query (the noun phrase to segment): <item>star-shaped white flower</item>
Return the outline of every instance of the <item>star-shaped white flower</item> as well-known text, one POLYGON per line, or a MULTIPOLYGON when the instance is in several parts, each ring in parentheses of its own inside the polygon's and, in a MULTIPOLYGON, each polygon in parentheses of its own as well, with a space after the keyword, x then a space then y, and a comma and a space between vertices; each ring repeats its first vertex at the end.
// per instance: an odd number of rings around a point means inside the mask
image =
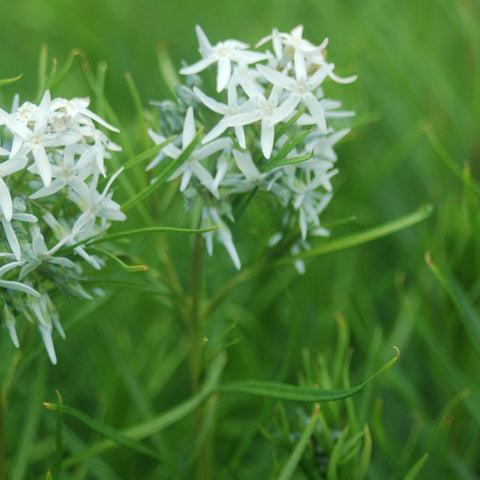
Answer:
MULTIPOLYGON (((93 167, 90 160, 95 155, 96 147, 93 146, 87 149, 80 149, 83 153, 76 161, 75 157, 79 149, 76 144, 67 146, 64 150, 57 153, 56 157, 57 163, 51 165, 52 175, 54 179, 49 186, 44 186, 29 196, 32 200, 52 195, 68 185, 72 190, 77 191, 81 190, 85 184, 84 181, 93 171, 93 167)), ((38 168, 36 164, 28 169, 34 173, 38 173, 38 168)))
POLYGON ((6 119, 6 124, 9 129, 14 135, 12 146, 12 156, 21 155, 26 155, 31 151, 38 169, 39 174, 45 186, 49 186, 51 181, 52 175, 50 161, 46 151, 47 147, 55 147, 69 145, 76 142, 81 138, 80 134, 68 131, 56 133, 50 133, 48 126, 50 115, 50 108, 51 100, 50 93, 47 89, 36 111, 35 120, 33 130, 23 123, 15 119, 11 116, 6 119))
MULTIPOLYGON (((197 177, 200 181, 217 199, 219 196, 213 177, 209 171, 199 162, 215 153, 229 149, 231 145, 231 140, 227 138, 220 138, 200 147, 197 146, 186 161, 174 172, 170 178, 171 180, 181 175, 180 191, 184 192, 193 176, 197 177)), ((171 143, 165 146, 153 161, 147 166, 147 170, 151 169, 164 159, 163 154, 173 159, 177 159, 193 140, 196 134, 193 111, 193 107, 189 107, 187 111, 184 123, 182 135, 182 148, 180 149, 171 143)), ((149 135, 157 145, 165 141, 164 137, 150 130, 149 135)))
POLYGON ((267 58, 265 54, 260 53, 247 50, 248 44, 235 40, 227 40, 223 42, 218 42, 216 45, 212 46, 200 26, 196 25, 196 30, 197 36, 199 43, 199 50, 203 58, 197 62, 180 70, 180 73, 187 75, 198 73, 214 63, 218 63, 217 72, 217 91, 220 92, 227 86, 231 75, 232 67, 232 63, 244 65, 258 62, 267 58))
POLYGON ((295 69, 295 79, 283 73, 262 65, 257 65, 258 70, 274 85, 282 88, 290 92, 288 99, 284 102, 290 106, 290 111, 285 112, 285 118, 291 114, 299 103, 303 103, 307 107, 315 122, 321 131, 327 133, 327 128, 324 111, 319 101, 313 93, 333 69, 334 64, 326 64, 321 67, 312 75, 308 77, 304 59, 300 57, 298 68, 295 69))
POLYGON ((0 267, 0 287, 4 288, 23 292, 33 296, 40 297, 39 293, 29 285, 22 283, 18 281, 4 280, 1 278, 11 270, 17 267, 24 265, 26 263, 23 261, 16 261, 7 264, 0 267))
POLYGON ((239 79, 240 83, 248 95, 253 95, 252 98, 256 100, 248 105, 250 108, 237 114, 225 117, 224 122, 227 126, 237 127, 253 123, 260 120, 261 122, 261 136, 260 140, 262 152, 265 158, 269 159, 272 152, 274 141, 274 126, 291 114, 298 102, 297 97, 289 96, 280 104, 280 96, 283 87, 274 85, 268 98, 258 92, 255 86, 248 77, 244 76, 239 72, 239 79))
MULTIPOLYGON (((195 93, 205 106, 206 105, 210 110, 225 116, 215 127, 214 126, 202 140, 202 144, 207 143, 221 135, 229 127, 228 122, 229 117, 241 113, 248 111, 251 108, 255 101, 254 99, 250 99, 243 103, 239 103, 237 92, 237 85, 231 81, 228 87, 228 103, 224 104, 213 99, 204 94, 201 90, 196 87, 193 89, 195 93)), ((236 136, 240 146, 246 148, 245 134, 244 132, 243 125, 238 125, 234 127, 236 136)))

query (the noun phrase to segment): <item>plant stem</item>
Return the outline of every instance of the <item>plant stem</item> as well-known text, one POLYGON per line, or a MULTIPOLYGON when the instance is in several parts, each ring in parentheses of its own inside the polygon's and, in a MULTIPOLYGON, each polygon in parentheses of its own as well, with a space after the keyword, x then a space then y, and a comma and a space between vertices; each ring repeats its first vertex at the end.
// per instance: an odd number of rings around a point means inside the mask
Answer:
POLYGON ((4 416, 3 401, 3 396, 0 391, 0 480, 6 480, 5 457, 5 443, 4 439, 5 437, 4 428, 4 424, 3 420, 4 416))
POLYGON ((190 346, 189 361, 190 359, 190 373, 192 392, 194 394, 198 393, 203 367, 202 354, 204 339, 203 325, 200 318, 199 309, 201 289, 201 280, 202 244, 203 237, 198 233, 195 237, 190 276, 190 310, 187 318, 190 346))

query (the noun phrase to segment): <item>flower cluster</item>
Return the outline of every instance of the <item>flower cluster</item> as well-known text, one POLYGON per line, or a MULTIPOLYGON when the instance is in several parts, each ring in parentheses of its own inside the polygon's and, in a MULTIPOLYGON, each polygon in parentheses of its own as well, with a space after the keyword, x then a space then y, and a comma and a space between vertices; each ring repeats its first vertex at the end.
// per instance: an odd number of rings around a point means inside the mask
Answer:
MULTIPOLYGON (((341 103, 326 97, 323 90, 324 82, 328 79, 338 83, 351 83, 356 77, 341 78, 334 73, 334 64, 326 60, 327 39, 317 46, 304 39, 302 25, 287 33, 282 33, 275 30, 257 44, 257 48, 271 42, 273 50, 252 51, 247 44, 234 40, 228 40, 212 45, 201 28, 197 26, 197 34, 201 59, 192 65, 183 67, 179 72, 187 76, 187 86, 178 87, 178 108, 172 108, 172 102, 159 103, 161 134, 150 131, 151 139, 158 144, 164 142, 167 135, 178 133, 178 126, 183 125, 176 143, 166 145, 146 169, 153 169, 166 158, 177 159, 188 148, 193 149, 170 178, 180 177, 180 188, 188 200, 201 198, 203 226, 218 225, 218 230, 206 234, 208 252, 212 252, 212 237, 216 237, 224 245, 238 270, 241 265, 229 227, 235 219, 235 196, 264 191, 273 197, 285 210, 281 231, 270 240, 272 245, 282 237, 282 231, 298 229, 297 241, 291 245, 292 253, 308 247, 307 238, 313 235, 329 235, 318 218, 332 197, 331 177, 336 174, 334 145, 349 132, 349 128, 334 128, 340 119, 352 116, 354 112, 340 111, 341 103), (203 84, 197 74, 211 66, 216 66, 216 98, 208 95, 198 87, 203 84), (206 124, 212 119, 212 126, 203 135, 198 133, 193 113, 206 124), (202 138, 195 144, 199 134, 202 138)), ((302 263, 297 263, 298 270, 303 270, 302 263)))
POLYGON ((79 297, 92 298, 81 286, 83 269, 78 257, 97 270, 102 267, 101 259, 87 252, 83 242, 106 231, 111 220, 124 220, 125 216, 117 203, 111 199, 110 187, 120 171, 114 174, 99 191, 99 183, 106 174, 104 159, 110 157, 109 150, 120 150, 96 127, 95 122, 112 131, 119 131, 88 109, 89 100, 81 98, 69 100, 61 98, 51 99, 50 92, 46 91, 39 105, 28 102, 19 105, 16 97, 11 114, 0 108, 0 221, 3 227, 0 239, 0 303, 2 319, 15 346, 19 346, 15 320, 22 316, 38 327, 52 364, 57 362, 52 340, 53 327, 64 337, 57 310, 49 294, 58 292, 79 297))

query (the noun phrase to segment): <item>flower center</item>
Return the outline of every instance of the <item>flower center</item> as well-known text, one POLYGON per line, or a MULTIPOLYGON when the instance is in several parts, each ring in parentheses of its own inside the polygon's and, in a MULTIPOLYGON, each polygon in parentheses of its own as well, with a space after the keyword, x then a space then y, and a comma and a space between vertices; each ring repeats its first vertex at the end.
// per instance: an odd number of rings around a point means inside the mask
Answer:
POLYGON ((231 55, 231 48, 227 45, 221 43, 217 46, 216 51, 217 57, 220 59, 229 59, 231 55))
POLYGON ((300 95, 302 96, 309 92, 309 89, 307 84, 303 81, 297 81, 295 87, 295 92, 300 95))
POLYGON ((268 101, 266 101, 262 106, 261 104, 260 110, 262 114, 263 117, 271 117, 273 114, 275 110, 275 107, 268 101))

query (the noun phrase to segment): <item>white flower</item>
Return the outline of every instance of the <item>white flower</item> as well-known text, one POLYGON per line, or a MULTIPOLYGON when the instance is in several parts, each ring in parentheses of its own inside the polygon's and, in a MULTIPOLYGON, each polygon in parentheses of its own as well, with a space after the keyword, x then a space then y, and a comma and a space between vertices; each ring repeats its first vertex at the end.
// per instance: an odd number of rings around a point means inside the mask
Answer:
POLYGON ((272 34, 260 40, 257 44, 257 47, 268 41, 272 40, 275 54, 278 60, 283 61, 284 57, 288 60, 294 60, 295 66, 299 58, 308 59, 314 63, 319 64, 324 63, 324 58, 323 51, 328 44, 328 38, 324 39, 320 45, 316 46, 307 40, 303 38, 303 25, 298 25, 289 33, 281 33, 276 29, 273 30, 272 34))
MULTIPOLYGON (((59 222, 50 212, 46 212, 42 217, 52 230, 57 240, 61 241, 67 238, 64 245, 72 245, 90 237, 97 233, 101 233, 94 230, 85 230, 83 220, 81 225, 77 220, 72 229, 67 226, 65 221, 59 222)), ((101 269, 103 262, 97 257, 88 254, 82 245, 77 245, 74 249, 74 251, 90 264, 94 268, 97 270, 101 269)))
POLYGON ((299 211, 299 223, 302 239, 306 238, 309 225, 312 225, 320 229, 320 224, 319 215, 327 206, 333 194, 326 188, 328 193, 325 193, 318 190, 319 186, 327 187, 331 187, 328 180, 338 171, 334 170, 324 174, 310 170, 305 172, 304 181, 292 175, 290 182, 290 188, 294 194, 292 203, 294 208, 299 211))
POLYGON ((16 323, 15 321, 15 317, 11 311, 7 306, 5 303, 3 311, 3 318, 5 322, 5 326, 6 326, 9 332, 12 342, 16 348, 19 348, 19 342, 15 327, 16 323))
POLYGON ((29 285, 16 281, 6 280, 2 280, 3 276, 14 268, 24 265, 25 261, 17 261, 6 264, 0 267, 0 287, 7 289, 14 290, 26 293, 33 296, 40 297, 39 293, 29 285))
POLYGON ((29 309, 35 316, 40 333, 51 362, 53 364, 57 364, 57 359, 53 343, 52 336, 53 326, 57 330, 61 337, 65 340, 65 334, 61 326, 58 313, 47 293, 43 292, 40 298, 34 299, 28 298, 27 303, 29 309))
POLYGON ((62 98, 57 98, 51 101, 51 111, 61 110, 65 114, 72 119, 72 122, 79 121, 85 121, 80 117, 88 117, 106 128, 114 132, 119 132, 118 129, 107 122, 87 108, 90 102, 90 98, 74 98, 69 100, 62 98))
MULTIPOLYGON (((97 185, 99 177, 97 173, 88 187, 86 184, 78 184, 77 189, 68 193, 68 198, 78 205, 82 213, 76 222, 78 232, 85 228, 91 229, 97 217, 105 221, 109 220, 122 221, 126 219, 125 214, 120 209, 120 205, 112 200, 109 190, 113 182, 123 170, 123 166, 109 179, 102 193, 97 192, 97 185)), ((108 224, 105 223, 104 228, 106 229, 108 224)))
POLYGON ((220 216, 215 208, 207 208, 205 207, 202 212, 202 227, 207 228, 213 226, 217 226, 217 229, 203 234, 206 241, 207 251, 210 256, 213 254, 213 245, 212 241, 214 236, 223 244, 234 264, 236 269, 240 271, 241 265, 239 257, 233 242, 232 234, 226 224, 221 220, 220 216))
MULTIPOLYGON (((82 189, 85 184, 84 180, 93 172, 93 168, 91 162, 84 162, 85 157, 91 158, 94 153, 96 147, 91 147, 87 149, 79 149, 79 145, 69 145, 62 151, 58 151, 54 158, 57 159, 57 163, 51 165, 52 175, 54 179, 49 186, 45 186, 30 195, 30 199, 36 199, 51 195, 57 192, 67 185, 73 190, 77 192, 82 189), (83 152, 79 159, 75 162, 75 156, 79 150, 83 152)), ((39 172, 37 166, 33 165, 29 170, 35 173, 39 172)))
MULTIPOLYGON (((201 147, 196 147, 189 157, 173 174, 170 178, 170 180, 182 175, 180 186, 180 191, 184 192, 193 176, 197 177, 200 181, 217 199, 219 195, 215 185, 214 179, 211 173, 199 162, 217 152, 229 149, 231 144, 231 140, 226 138, 221 138, 213 141, 201 147)), ((193 107, 189 107, 187 111, 184 123, 182 135, 182 150, 170 143, 163 148, 161 153, 176 160, 192 141, 196 134, 193 112, 193 107)), ((159 144, 166 140, 164 137, 150 130, 149 132, 150 136, 155 143, 159 144)), ((158 156, 147 166, 147 170, 151 169, 162 160, 162 156, 158 156)))
POLYGON ((31 250, 25 253, 25 260, 20 272, 19 279, 21 280, 38 267, 44 262, 53 264, 65 268, 75 268, 75 264, 70 260, 64 257, 55 257, 54 254, 68 241, 68 237, 63 239, 50 249, 47 248, 44 237, 40 230, 39 224, 35 224, 30 228, 32 239, 31 250))
MULTIPOLYGON (((25 156, 17 155, 0 164, 0 208, 6 220, 9 221, 12 219, 13 210, 11 194, 9 189, 2 177, 8 176, 24 168, 28 161, 25 156)), ((4 155, 3 154, 0 150, 0 155, 4 155)))
POLYGON ((217 92, 222 91, 227 85, 229 81, 232 69, 232 62, 243 65, 265 60, 267 55, 246 50, 249 45, 236 40, 227 40, 212 46, 202 29, 197 24, 196 29, 197 36, 199 43, 199 50, 203 58, 197 62, 180 70, 181 74, 189 75, 197 73, 203 70, 214 63, 218 63, 217 78, 217 92))
POLYGON ((296 79, 294 79, 285 74, 261 65, 257 65, 258 70, 274 85, 282 88, 290 92, 288 99, 284 102, 290 107, 290 111, 286 110, 284 118, 291 114, 300 102, 306 105, 320 130, 326 134, 327 128, 324 111, 321 104, 313 93, 317 88, 334 68, 334 64, 326 64, 319 68, 312 76, 308 77, 303 57, 299 62, 299 66, 295 70, 296 79))
POLYGON ((13 212, 11 219, 9 220, 4 216, 0 214, 0 220, 2 224, 5 234, 8 243, 17 261, 21 261, 21 249, 20 244, 16 235, 15 231, 12 226, 12 221, 22 221, 31 223, 35 223, 39 220, 33 215, 21 212, 13 212))
MULTIPOLYGON (((292 97, 287 98, 282 104, 279 100, 282 88, 274 85, 268 98, 261 94, 256 93, 252 98, 256 101, 249 104, 249 109, 245 108, 241 113, 235 114, 224 118, 224 121, 227 126, 237 127, 250 124, 260 120, 261 122, 261 135, 260 140, 262 152, 265 158, 269 159, 272 152, 274 141, 274 126, 286 118, 294 109, 298 101, 292 97)), ((239 79, 242 86, 247 92, 257 92, 253 88, 249 79, 240 74, 239 79)))
MULTIPOLYGON (((221 135, 229 126, 228 124, 228 120, 231 116, 248 111, 251 108, 255 101, 254 99, 250 99, 239 105, 237 93, 237 85, 231 81, 228 88, 228 104, 221 103, 204 94, 201 90, 196 87, 193 90, 205 106, 206 105, 210 110, 225 116, 203 139, 202 144, 207 143, 221 135)), ((243 125, 237 125, 235 128, 235 133, 240 146, 246 148, 245 134, 244 132, 243 125)))
POLYGON ((12 156, 21 155, 25 155, 31 151, 39 173, 45 186, 49 186, 51 181, 52 175, 50 161, 45 148, 69 145, 78 141, 81 137, 78 133, 68 132, 50 133, 48 126, 50 111, 50 93, 47 89, 38 108, 37 107, 33 130, 23 123, 15 120, 13 117, 8 117, 6 121, 6 125, 14 134, 14 138, 12 146, 12 156))

